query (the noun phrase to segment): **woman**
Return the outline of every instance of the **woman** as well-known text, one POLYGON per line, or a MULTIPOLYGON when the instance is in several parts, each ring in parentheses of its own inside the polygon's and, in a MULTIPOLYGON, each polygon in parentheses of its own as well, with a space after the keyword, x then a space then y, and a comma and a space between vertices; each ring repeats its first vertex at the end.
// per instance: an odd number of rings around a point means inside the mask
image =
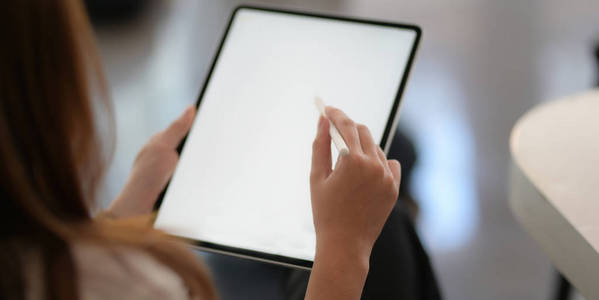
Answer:
MULTIPOLYGON (((97 127, 106 123, 101 112, 110 112, 107 101, 91 102, 91 90, 103 91, 103 81, 94 50, 91 31, 80 2, 73 0, 38 1, 30 0, 3 2, 0 32, 4 40, 0 52, 0 159, 2 163, 0 191, 1 243, 0 261, 3 271, 0 277, 2 299, 119 299, 215 299, 216 295, 210 279, 201 262, 181 244, 152 229, 148 223, 154 202, 174 170, 178 157, 175 149, 191 125, 196 109, 190 108, 167 129, 155 135, 136 157, 132 173, 124 189, 107 211, 92 217, 95 192, 104 169, 103 143, 97 127)), ((400 178, 400 167, 397 161, 388 161, 364 125, 355 125, 342 111, 328 107, 327 113, 343 135, 350 149, 350 154, 340 159, 333 171, 331 165, 329 123, 320 118, 314 145, 311 178, 311 196, 317 241, 316 256, 306 295, 306 299, 359 299, 365 281, 372 247, 396 201, 400 178)))

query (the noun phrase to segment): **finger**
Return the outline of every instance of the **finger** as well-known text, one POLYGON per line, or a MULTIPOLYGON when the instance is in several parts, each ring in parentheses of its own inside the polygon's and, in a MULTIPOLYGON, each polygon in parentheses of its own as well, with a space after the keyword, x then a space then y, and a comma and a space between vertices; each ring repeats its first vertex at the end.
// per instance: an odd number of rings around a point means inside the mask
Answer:
POLYGON ((331 155, 331 137, 329 133, 329 123, 325 117, 320 116, 318 123, 317 135, 313 143, 312 157, 311 178, 313 179, 320 180, 326 178, 332 171, 331 166, 332 162, 331 155))
POLYGON ((392 174, 397 188, 399 188, 401 180, 401 167, 400 163, 396 160, 389 160, 387 164, 390 169, 392 174))
POLYGON ((374 156, 378 155, 377 152, 378 145, 376 145, 371 134, 369 130, 366 126, 362 124, 358 124, 357 129, 359 136, 361 147, 364 153, 368 155, 374 156))
POLYGON ((377 154, 378 158, 381 163, 385 168, 385 170, 389 172, 391 171, 389 167, 387 162, 387 158, 385 154, 381 148, 377 146, 376 149, 377 154))
POLYGON ((355 123, 342 111, 334 107, 326 106, 326 115, 329 120, 334 124, 345 141, 350 151, 350 152, 355 151, 362 152, 361 148, 358 134, 355 123))
POLYGON ((170 147, 176 148, 188 132, 193 122, 196 111, 195 106, 189 106, 183 113, 183 114, 168 127, 159 134, 159 139, 170 147))

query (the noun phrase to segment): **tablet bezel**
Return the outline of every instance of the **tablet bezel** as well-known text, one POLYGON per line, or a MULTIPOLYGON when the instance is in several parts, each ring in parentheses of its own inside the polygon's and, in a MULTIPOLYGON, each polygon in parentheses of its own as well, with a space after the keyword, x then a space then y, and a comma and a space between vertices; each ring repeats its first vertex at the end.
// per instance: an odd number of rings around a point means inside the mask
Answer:
MULTIPOLYGON (((357 23, 375 25, 405 29, 414 31, 416 35, 409 57, 404 70, 384 132, 379 145, 383 148, 387 154, 391 143, 390 135, 396 130, 401 99, 421 38, 421 29, 416 25, 369 20, 316 13, 272 8, 250 5, 240 5, 233 11, 212 62, 197 100, 196 107, 199 111, 201 102, 211 78, 213 72, 236 15, 241 10, 246 9, 310 17, 324 19, 329 19, 357 23)), ((205 251, 250 259, 270 263, 303 269, 311 269, 313 261, 261 252, 193 239, 183 238, 195 248, 205 251)), ((154 207, 155 213, 159 210, 166 192, 170 184, 170 180, 160 194, 154 207)), ((177 152, 180 154, 186 142, 187 136, 185 136, 177 148, 177 152)))

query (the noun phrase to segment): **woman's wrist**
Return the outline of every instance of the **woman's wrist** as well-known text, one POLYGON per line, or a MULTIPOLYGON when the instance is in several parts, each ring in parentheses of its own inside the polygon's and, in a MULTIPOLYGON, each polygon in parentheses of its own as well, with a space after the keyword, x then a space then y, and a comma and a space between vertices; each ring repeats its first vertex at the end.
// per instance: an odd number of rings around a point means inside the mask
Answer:
POLYGON ((341 239, 334 239, 331 238, 317 241, 315 260, 315 264, 319 264, 336 273, 339 273, 339 276, 351 275, 353 279, 361 278, 365 278, 368 272, 371 249, 368 245, 358 243, 353 241, 350 243, 341 239))
POLYGON ((329 299, 359 299, 369 270, 369 259, 370 251, 365 251, 362 249, 341 244, 335 243, 331 240, 324 242, 317 242, 316 253, 306 296, 306 299, 312 300, 329 299))
POLYGON ((353 235, 349 232, 337 232, 321 232, 317 235, 316 252, 323 252, 327 254, 331 252, 340 254, 357 259, 368 261, 371 253, 374 241, 366 240, 357 235, 353 235))
POLYGON ((319 260, 324 260, 332 264, 337 264, 347 266, 359 272, 363 272, 367 273, 369 268, 369 260, 371 251, 371 247, 357 243, 347 243, 331 239, 324 241, 318 241, 316 246, 315 263, 319 260))

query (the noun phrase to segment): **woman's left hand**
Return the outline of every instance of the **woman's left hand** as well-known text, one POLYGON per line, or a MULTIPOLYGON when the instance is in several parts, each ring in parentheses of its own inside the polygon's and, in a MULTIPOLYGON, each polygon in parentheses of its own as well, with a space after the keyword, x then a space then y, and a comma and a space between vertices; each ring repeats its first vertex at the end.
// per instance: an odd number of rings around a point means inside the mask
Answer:
POLYGON ((120 194, 110 205, 106 212, 109 216, 117 218, 140 216, 141 215, 150 214, 160 193, 165 187, 168 181, 174 172, 179 156, 176 149, 191 127, 196 111, 195 106, 191 106, 186 109, 184 113, 166 129, 154 135, 144 146, 138 154, 134 162, 132 170, 126 184, 120 194))

